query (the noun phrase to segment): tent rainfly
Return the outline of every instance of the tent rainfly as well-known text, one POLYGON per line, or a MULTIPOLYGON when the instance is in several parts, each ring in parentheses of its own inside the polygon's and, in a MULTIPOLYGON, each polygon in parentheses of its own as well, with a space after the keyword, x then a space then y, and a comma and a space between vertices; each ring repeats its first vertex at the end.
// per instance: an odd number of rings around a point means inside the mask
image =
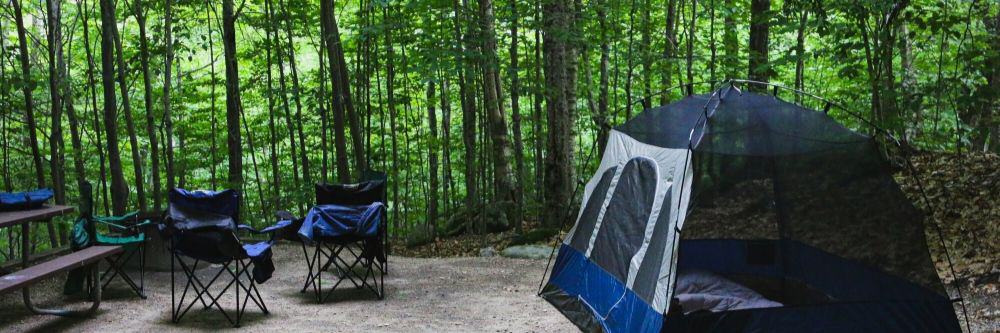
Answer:
POLYGON ((586 185, 576 223, 564 240, 541 295, 583 331, 637 332, 961 332, 952 302, 937 274, 928 249, 923 216, 896 184, 877 140, 845 128, 823 112, 807 109, 774 96, 742 91, 731 84, 710 94, 689 96, 672 104, 646 110, 611 131, 599 168, 586 185))

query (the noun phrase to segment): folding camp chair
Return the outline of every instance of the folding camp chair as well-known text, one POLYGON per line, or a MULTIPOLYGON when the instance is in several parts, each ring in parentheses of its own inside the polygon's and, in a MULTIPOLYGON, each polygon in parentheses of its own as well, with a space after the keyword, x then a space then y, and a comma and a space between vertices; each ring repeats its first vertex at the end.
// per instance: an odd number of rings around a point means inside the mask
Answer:
POLYGON ((171 318, 176 324, 197 303, 201 303, 204 309, 217 308, 233 327, 239 327, 248 302, 252 301, 264 314, 270 314, 256 285, 269 279, 274 267, 271 261, 271 246, 274 241, 274 232, 290 225, 287 221, 259 230, 239 223, 239 195, 235 190, 215 191, 189 191, 174 188, 169 194, 169 208, 160 231, 168 241, 168 249, 173 257, 171 261, 171 318), (220 304, 221 297, 235 284, 236 298, 235 320, 220 304), (244 244, 235 233, 242 230, 257 234, 266 234, 271 236, 270 240, 253 244, 244 244), (202 262, 223 266, 206 282, 197 276, 195 269, 202 262), (187 280, 179 298, 175 285, 175 262, 179 265, 187 280), (210 288, 221 279, 230 281, 217 293, 213 293, 210 288), (193 264, 185 263, 183 256, 194 260, 193 264), (195 295, 188 301, 189 290, 195 295))
MULTIPOLYGON (((139 220, 137 211, 120 216, 94 216, 93 212, 94 206, 92 192, 92 186, 89 182, 85 182, 80 186, 81 197, 80 217, 74 225, 73 232, 72 246, 75 251, 91 245, 106 246, 120 246, 124 249, 123 253, 106 257, 107 267, 100 276, 101 287, 104 291, 116 277, 120 277, 140 298, 147 299, 144 290, 145 255, 145 244, 147 239, 142 229, 146 226, 152 224, 147 220, 139 220), (123 267, 138 254, 138 266, 139 270, 138 283, 123 267)), ((82 288, 83 271, 75 271, 70 274, 64 292, 68 294, 74 293, 82 288)))
MULTIPOLYGON (((299 230, 303 239, 302 247, 307 263, 308 273, 301 293, 312 288, 318 302, 324 302, 344 281, 348 281, 357 289, 368 289, 379 299, 384 298, 384 276, 387 272, 388 265, 387 258, 388 243, 386 209, 386 178, 384 173, 376 172, 367 172, 362 182, 354 184, 316 184, 316 205, 307 217, 307 221, 320 209, 330 212, 343 211, 366 217, 374 216, 370 226, 362 228, 370 232, 335 234, 299 230), (337 280, 331 288, 324 294, 322 284, 322 272, 331 268, 335 268, 337 280), (307 243, 313 246, 312 252, 307 247, 307 243)), ((302 228, 309 228, 308 223, 302 228)))

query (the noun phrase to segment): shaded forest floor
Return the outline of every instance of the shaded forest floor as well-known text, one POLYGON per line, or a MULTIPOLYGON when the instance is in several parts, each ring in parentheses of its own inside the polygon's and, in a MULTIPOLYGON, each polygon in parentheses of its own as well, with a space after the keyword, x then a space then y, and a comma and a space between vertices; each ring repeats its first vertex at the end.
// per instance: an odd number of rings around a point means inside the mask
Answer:
MULTIPOLYGON (((275 250, 276 270, 272 279, 258 286, 271 315, 265 316, 250 303, 240 329, 232 329, 218 311, 203 311, 197 305, 177 324, 170 323, 170 274, 165 272, 146 273, 147 300, 139 300, 122 282, 117 282, 109 289, 97 317, 88 319, 31 315, 21 302, 21 292, 0 295, 0 332, 172 332, 229 330, 244 332, 574 332, 576 328, 544 300, 535 296, 545 263, 541 260, 467 257, 463 258, 425 258, 389 257, 390 274, 385 277, 386 299, 378 300, 366 293, 359 293, 351 288, 338 289, 325 304, 317 304, 311 293, 299 293, 306 273, 305 263, 298 244, 280 243, 275 250)), ((59 295, 64 279, 54 277, 31 289, 42 306, 57 306, 63 297, 59 295)), ((206 282, 218 268, 207 268, 199 271, 199 276, 206 282)), ((234 308, 231 289, 228 297, 222 298, 222 306, 230 311, 234 308)))
MULTIPOLYGON (((906 194, 923 210, 933 217, 926 220, 927 239, 939 273, 945 283, 953 284, 956 278, 950 272, 948 261, 942 254, 936 226, 940 227, 956 272, 957 278, 968 301, 970 320, 977 332, 1000 332, 1000 155, 975 153, 960 156, 943 153, 922 152, 913 157, 914 166, 932 207, 929 211, 914 178, 903 172, 897 173, 897 180, 906 194)), ((457 257, 478 256, 481 249, 491 246, 499 252, 513 243, 518 243, 519 237, 512 231, 479 235, 460 235, 455 237, 439 238, 429 243, 418 246, 395 246, 396 254, 417 257, 457 257)), ((526 230, 532 230, 533 223, 529 221, 526 225, 526 230)), ((555 245, 559 238, 550 238, 555 245)))

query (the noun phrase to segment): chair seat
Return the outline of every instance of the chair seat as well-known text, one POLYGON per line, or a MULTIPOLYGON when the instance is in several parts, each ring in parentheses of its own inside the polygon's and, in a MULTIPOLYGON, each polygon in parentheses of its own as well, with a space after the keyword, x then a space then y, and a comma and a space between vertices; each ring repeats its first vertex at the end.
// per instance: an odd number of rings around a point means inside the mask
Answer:
POLYGON ((114 236, 106 235, 98 233, 96 236, 98 245, 131 245, 143 243, 146 239, 145 235, 141 233, 135 235, 127 236, 114 236))

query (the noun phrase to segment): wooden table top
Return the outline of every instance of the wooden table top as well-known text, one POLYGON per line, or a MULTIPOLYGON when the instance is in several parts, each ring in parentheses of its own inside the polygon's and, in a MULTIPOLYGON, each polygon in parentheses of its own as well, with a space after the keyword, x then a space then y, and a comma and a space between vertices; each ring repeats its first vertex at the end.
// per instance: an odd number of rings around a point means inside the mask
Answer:
POLYGON ((45 205, 39 208, 28 210, 12 211, 0 212, 0 228, 38 221, 44 220, 73 211, 75 208, 71 206, 55 205, 45 205))

